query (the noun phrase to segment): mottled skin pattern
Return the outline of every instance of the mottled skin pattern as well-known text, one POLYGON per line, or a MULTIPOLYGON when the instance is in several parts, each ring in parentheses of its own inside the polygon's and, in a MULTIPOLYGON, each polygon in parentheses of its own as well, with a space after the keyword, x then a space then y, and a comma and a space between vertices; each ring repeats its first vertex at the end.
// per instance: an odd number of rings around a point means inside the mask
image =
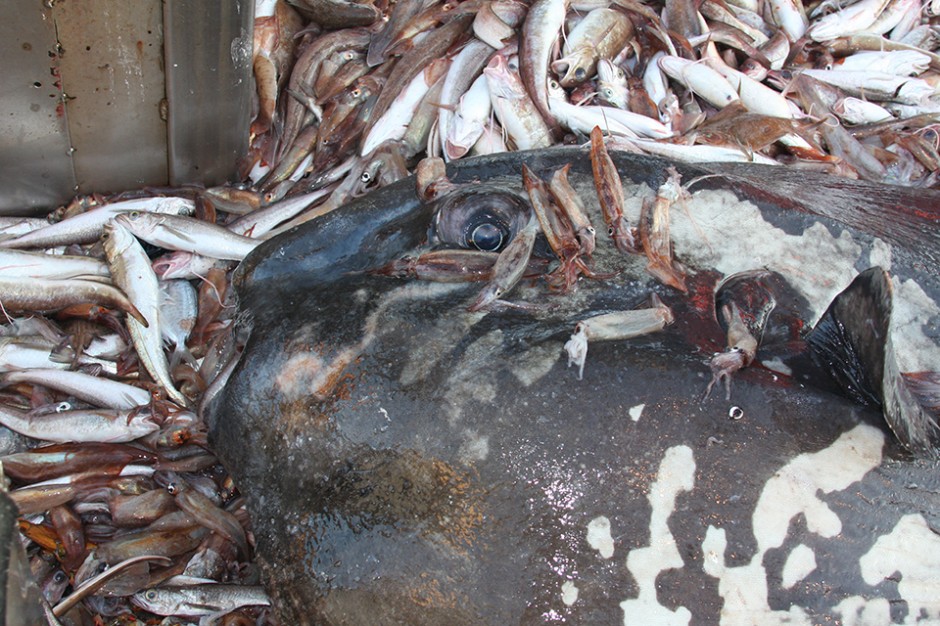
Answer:
MULTIPOLYGON (((714 316, 712 292, 722 274, 696 266, 686 296, 656 283, 644 270, 645 258, 620 256, 606 237, 598 237, 597 269, 622 272, 611 281, 582 281, 574 295, 551 296, 543 284, 522 285, 509 299, 560 306, 535 312, 467 313, 481 285, 442 285, 363 274, 419 246, 431 217, 406 179, 259 249, 242 265, 238 286, 244 323, 253 329, 244 357, 212 415, 211 436, 216 449, 249 498, 260 561, 284 624, 448 624, 791 623, 874 623, 940 616, 940 536, 940 475, 933 461, 913 460, 892 438, 878 410, 752 366, 735 376, 731 403, 721 394, 699 401, 709 376, 706 360, 726 342, 714 316), (562 358, 562 346, 579 318, 639 305, 653 290, 672 308, 677 322, 658 334, 627 341, 591 344, 582 382, 562 358), (916 580, 925 580, 926 596, 918 596, 916 580), (741 409, 742 419, 729 419, 732 406, 741 409)), ((793 210, 807 181, 781 181, 790 202, 754 186, 764 172, 737 168, 733 186, 760 202, 764 218, 793 235, 822 220, 832 234, 848 230, 862 248, 855 270, 867 268, 872 237, 857 228, 864 225, 893 245, 893 275, 916 280, 936 300, 938 280, 923 273, 940 249, 923 227, 937 222, 937 197, 899 199, 922 216, 895 232, 856 209, 873 189, 841 183, 842 210, 826 202, 808 208, 837 213, 843 224, 793 210)), ((522 160, 542 176, 571 161, 573 179, 591 180, 587 156, 572 150, 552 150, 467 162, 451 173, 458 182, 504 174, 519 189, 522 160)), ((614 155, 622 176, 655 188, 665 179, 665 162, 614 155)), ((679 167, 685 181, 703 172, 679 167)), ((824 199, 817 184, 802 195, 824 199)), ((706 186, 727 187, 729 182, 710 179, 706 186)), ((592 219, 601 224, 594 199, 592 219)))

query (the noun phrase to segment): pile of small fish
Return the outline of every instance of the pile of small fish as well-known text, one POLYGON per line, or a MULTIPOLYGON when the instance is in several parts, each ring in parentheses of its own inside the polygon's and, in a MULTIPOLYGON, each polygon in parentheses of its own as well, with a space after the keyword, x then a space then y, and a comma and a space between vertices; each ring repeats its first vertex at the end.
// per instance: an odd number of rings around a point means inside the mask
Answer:
POLYGON ((322 214, 371 188, 399 179, 422 155, 454 160, 465 156, 583 142, 592 128, 600 126, 617 149, 687 161, 745 161, 810 169, 891 184, 928 187, 937 185, 940 108, 939 3, 935 0, 864 0, 843 6, 834 0, 803 3, 792 0, 668 0, 646 4, 634 0, 470 0, 441 2, 408 0, 374 6, 344 1, 258 0, 254 60, 260 105, 242 172, 263 193, 262 202, 301 194, 311 202, 300 222, 322 214), (316 20, 306 26, 299 12, 316 20))
POLYGON ((0 298, 6 323, 0 326, 0 417, 5 455, 0 462, 21 515, 20 526, 35 581, 40 584, 50 624, 108 623, 152 623, 153 616, 174 616, 185 623, 230 614, 224 624, 269 622, 269 603, 254 566, 245 501, 207 447, 202 407, 219 391, 242 349, 235 336, 229 270, 260 242, 215 225, 203 201, 182 191, 175 197, 80 198, 47 219, 6 219, 0 231, 0 298), (150 260, 156 246, 171 252, 150 260))

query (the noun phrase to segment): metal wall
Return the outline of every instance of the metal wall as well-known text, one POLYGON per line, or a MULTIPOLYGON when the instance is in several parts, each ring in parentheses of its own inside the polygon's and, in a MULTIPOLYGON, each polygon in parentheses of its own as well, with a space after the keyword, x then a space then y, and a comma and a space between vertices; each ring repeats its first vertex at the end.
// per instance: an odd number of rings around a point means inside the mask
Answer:
POLYGON ((31 208, 49 208, 79 193, 107 193, 146 186, 199 182, 217 184, 233 178, 238 158, 246 151, 253 85, 251 69, 253 6, 252 0, 54 0, 4 0, 0 5, 0 213, 18 213, 31 208))

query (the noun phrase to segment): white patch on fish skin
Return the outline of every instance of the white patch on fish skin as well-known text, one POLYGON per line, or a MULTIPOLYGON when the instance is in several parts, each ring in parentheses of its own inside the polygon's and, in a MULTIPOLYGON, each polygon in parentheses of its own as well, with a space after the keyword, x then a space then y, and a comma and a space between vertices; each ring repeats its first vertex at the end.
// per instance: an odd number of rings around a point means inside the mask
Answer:
POLYGON ((488 457, 489 451, 489 438, 468 429, 465 433, 465 439, 458 451, 458 456, 465 464, 470 465, 475 462, 484 461, 488 457))
POLYGON ((842 618, 842 626, 881 626, 892 623, 890 612, 890 602, 885 598, 875 598, 870 600, 857 596, 850 596, 833 608, 842 618))
POLYGON ((691 617, 690 610, 682 606, 673 611, 657 602, 656 579, 663 570, 682 568, 684 564, 668 525, 668 519, 675 510, 675 501, 680 492, 692 491, 696 466, 691 448, 687 446, 675 446, 667 450, 659 468, 656 480, 651 487, 648 497, 652 510, 650 521, 650 545, 630 551, 626 563, 639 588, 638 598, 621 601, 620 606, 624 612, 624 625, 637 624, 686 625, 691 617))
MULTIPOLYGON (((357 343, 340 348, 329 361, 311 352, 306 352, 292 355, 281 369, 276 380, 279 388, 289 401, 308 395, 323 399, 329 394, 340 373, 365 351, 375 340, 383 328, 392 330, 398 327, 395 323, 390 324, 384 319, 389 312, 394 317, 396 313, 392 309, 395 304, 402 301, 435 299, 454 289, 456 285, 430 282, 412 282, 382 295, 378 303, 366 318, 363 325, 361 338, 357 343)), ((361 290, 363 297, 368 297, 368 292, 361 290)))
POLYGON ((628 413, 630 417, 633 422, 638 422, 643 412, 645 407, 645 403, 642 403, 629 409, 628 413))
POLYGON ((614 551, 614 545, 611 533, 610 520, 605 516, 599 516, 590 521, 587 528, 587 541, 591 548, 597 550, 602 558, 607 559, 612 558, 614 551))
POLYGON ((817 492, 828 493, 844 490, 881 464, 885 436, 878 428, 862 423, 842 435, 829 447, 814 453, 801 454, 791 460, 767 481, 756 504, 752 519, 753 531, 757 549, 749 564, 730 568, 725 561, 726 541, 725 530, 709 526, 702 545, 705 573, 719 579, 719 593, 724 601, 721 613, 722 626, 759 624, 811 624, 802 608, 794 606, 788 611, 771 611, 768 601, 767 574, 762 562, 767 551, 784 545, 792 518, 802 514, 809 532, 828 538, 837 536, 842 530, 841 519, 817 496, 817 492))
POLYGON ((802 580, 817 568, 817 564, 814 551, 809 547, 804 544, 798 544, 791 552, 788 556, 783 568, 781 586, 785 589, 790 589, 798 582, 802 580))
POLYGON ((763 557, 762 553, 757 554, 750 564, 736 567, 727 567, 725 556, 727 544, 725 530, 709 525, 702 547, 704 560, 704 569, 707 574, 719 579, 718 592, 724 601, 720 615, 720 625, 725 626, 780 625, 787 624, 805 626, 810 626, 811 622, 801 607, 791 606, 789 611, 772 611, 769 606, 767 595, 766 571, 758 557, 763 557))
POLYGON ((563 603, 567 606, 572 606, 577 601, 579 590, 575 584, 571 581, 565 581, 561 587, 561 598, 563 603))
POLYGON ((284 396, 286 401, 291 401, 301 398, 308 394, 315 381, 321 374, 326 366, 324 359, 311 351, 292 355, 280 368, 275 378, 274 382, 278 392, 284 396))
POLYGON ((548 342, 545 344, 534 346, 517 355, 509 357, 509 364, 512 374, 527 388, 549 373, 557 361, 558 349, 557 342, 548 342))
POLYGON ((848 285, 858 273, 855 266, 863 250, 845 228, 835 238, 821 222, 812 223, 801 235, 792 235, 766 221, 755 204, 741 201, 730 191, 697 191, 687 203, 694 225, 679 205, 671 213, 670 233, 675 244, 676 256, 693 267, 712 267, 726 275, 762 267, 779 272, 804 296, 812 308, 813 322, 820 317, 834 297, 848 285))
POLYGON ((494 330, 474 341, 463 353, 459 362, 452 369, 452 373, 446 382, 445 407, 451 425, 457 424, 466 406, 477 411, 482 403, 492 403, 496 398, 497 392, 496 376, 497 368, 492 356, 502 354, 504 340, 502 331, 494 330))
POLYGON ((787 365, 778 357, 774 357, 773 359, 761 361, 761 364, 766 368, 772 371, 789 377, 792 376, 792 369, 787 365))
MULTIPOLYGON (((677 203, 670 212, 670 234, 678 259, 692 269, 712 267, 726 275, 763 267, 780 273, 809 303, 812 318, 805 321, 812 327, 834 298, 857 277, 859 264, 879 265, 889 271, 893 264, 893 251, 890 245, 876 238, 869 244, 855 241, 847 228, 841 228, 836 238, 821 221, 813 223, 801 234, 791 235, 764 219, 758 207, 726 190, 695 190, 690 199, 677 203)), ((940 316, 938 304, 929 298, 916 283, 892 278, 894 285, 894 312, 892 316, 891 333, 901 372, 935 370, 940 362, 940 344, 924 334, 923 327, 932 317, 940 316)), ((605 237, 598 237, 598 246, 594 256, 598 266, 613 268, 628 276, 644 276, 646 259, 641 255, 622 256, 605 237)), ((656 192, 647 185, 626 183, 624 215, 632 225, 638 223, 643 200, 652 198, 656 192)), ((571 181, 594 223, 602 223, 592 177, 572 177, 571 181)))
POLYGON ((940 317, 940 307, 923 290, 914 280, 901 281, 896 277, 891 277, 894 294, 890 330, 896 358, 900 372, 913 372, 929 370, 940 371, 940 345, 925 334, 923 328, 928 319, 940 317))
POLYGON ((479 313, 461 313, 445 316, 434 320, 433 324, 423 327, 420 337, 420 341, 416 341, 408 355, 408 360, 405 364, 400 375, 400 383, 406 387, 414 384, 426 378, 434 369, 441 359, 450 353, 450 348, 457 344, 484 315, 479 313))
POLYGON ((921 514, 910 514, 902 517, 890 534, 880 537, 866 555, 860 559, 861 573, 866 583, 873 586, 880 585, 888 576, 897 581, 896 573, 901 573, 897 585, 898 592, 908 605, 908 623, 940 623, 940 537, 930 528, 921 514), (923 616, 928 622, 921 622, 923 616))
POLYGON ((879 266, 890 272, 892 265, 892 249, 891 245, 875 237, 872 243, 869 253, 869 266, 879 266))

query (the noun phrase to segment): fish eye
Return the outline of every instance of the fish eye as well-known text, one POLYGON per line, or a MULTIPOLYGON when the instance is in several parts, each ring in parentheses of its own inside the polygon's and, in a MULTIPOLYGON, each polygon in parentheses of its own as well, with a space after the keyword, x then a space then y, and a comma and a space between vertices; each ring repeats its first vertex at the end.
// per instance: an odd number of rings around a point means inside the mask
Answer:
POLYGON ((354 88, 350 93, 353 98, 359 98, 362 92, 361 89, 357 88, 354 88))
POLYGON ((608 98, 612 98, 613 96, 613 90, 609 88, 604 88, 603 91, 604 95, 608 98))
POLYGON ((560 88, 560 86, 558 82, 553 79, 554 80, 550 80, 549 85, 550 89, 556 89, 560 88))
POLYGON ((72 407, 70 403, 66 401, 63 401, 56 405, 55 410, 58 413, 69 411, 72 407))
POLYGON ((574 73, 576 79, 581 80, 585 78, 586 76, 586 70, 580 67, 575 71, 575 75, 574 73))
POLYGON ((625 73, 622 69, 618 68, 617 71, 617 77, 621 79, 625 79, 626 77, 625 73))
POLYGON ((442 196, 429 234, 435 244, 443 244, 466 249, 492 252, 502 249, 517 233, 521 232, 528 222, 531 209, 522 199, 514 194, 497 191, 490 191, 469 186, 465 189, 442 196))
POLYGON ((363 183, 368 183, 372 180, 372 176, 370 172, 366 171, 363 171, 360 177, 360 181, 363 183))
POLYGON ((614 235, 614 231, 615 232, 613 227, 609 227, 608 230, 608 235, 612 237, 614 235))
POLYGON ((134 220, 138 219, 141 215, 140 211, 132 211, 127 214, 129 218, 129 219, 134 220))
POLYGON ((146 599, 151 601, 155 601, 157 597, 157 594, 155 590, 148 590, 145 594, 146 599))
POLYGON ((490 252, 497 251, 501 246, 503 242, 503 232, 499 227, 491 223, 483 223, 478 226, 471 232, 470 239, 470 243, 479 250, 490 252))
POLYGON ((171 495, 176 495, 179 493, 179 489, 178 485, 174 482, 169 482, 166 487, 167 492, 171 495))
POLYGON ((59 569, 53 576, 53 582, 60 584, 66 581, 68 578, 65 572, 59 569))

